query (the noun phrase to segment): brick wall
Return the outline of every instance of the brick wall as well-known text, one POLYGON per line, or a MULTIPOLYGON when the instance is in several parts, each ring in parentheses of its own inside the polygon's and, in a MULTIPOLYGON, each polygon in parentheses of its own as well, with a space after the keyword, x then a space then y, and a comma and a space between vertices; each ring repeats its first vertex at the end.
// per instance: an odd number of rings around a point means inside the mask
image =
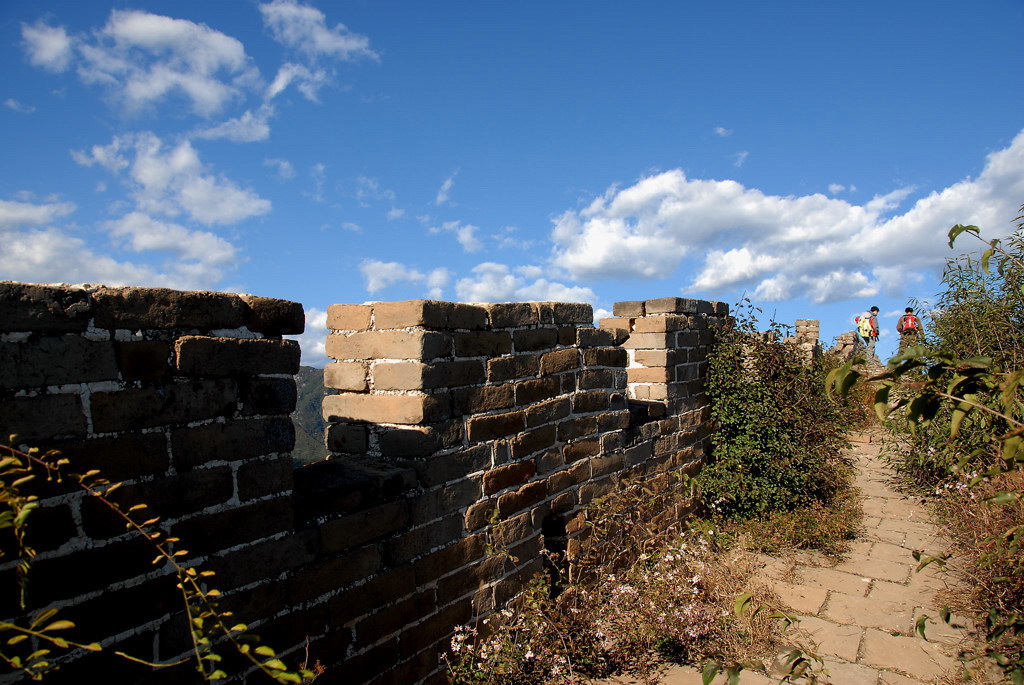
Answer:
MULTIPOLYGON (((559 303, 462 304, 426 301, 331 306, 327 352, 335 361, 325 369, 328 460, 293 470, 289 460, 298 348, 279 336, 301 331, 303 310, 296 303, 244 296, 131 288, 34 286, 0 283, 0 419, 27 444, 60 447, 76 469, 99 467, 112 478, 125 481, 123 500, 142 499, 157 509, 168 532, 182 538, 192 557, 217 573, 214 584, 225 593, 224 604, 278 650, 300 659, 306 652, 327 667, 322 683, 441 682, 437 658, 455 624, 470 621, 509 600, 543 564, 543 550, 574 552, 587 503, 631 479, 696 468, 708 443, 707 406, 701 380, 714 325, 728 314, 724 304, 672 298, 617 304, 614 317, 594 328, 589 305, 559 303)), ((33 576, 35 606, 58 604, 103 644, 159 661, 180 656, 187 647, 182 612, 172 584, 148 563, 152 556, 67 486, 53 486, 38 513, 39 557, 33 576)), ((187 682, 188 666, 154 672, 100 654, 65 664, 62 677, 70 683, 97 664, 116 669, 113 682, 187 682)), ((0 568, 10 578, 12 561, 0 568)))

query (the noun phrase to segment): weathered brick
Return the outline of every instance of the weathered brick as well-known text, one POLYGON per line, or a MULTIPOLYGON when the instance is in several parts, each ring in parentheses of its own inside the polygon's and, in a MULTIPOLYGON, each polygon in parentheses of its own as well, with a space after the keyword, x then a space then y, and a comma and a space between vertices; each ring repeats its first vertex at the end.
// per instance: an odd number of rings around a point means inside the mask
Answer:
POLYGON ((586 439, 565 444, 562 449, 563 458, 566 463, 571 463, 584 458, 594 457, 600 453, 600 444, 599 440, 591 439, 586 439))
POLYGON ((688 319, 686 316, 672 315, 662 315, 660 316, 649 316, 638 318, 635 322, 633 329, 633 333, 649 333, 672 332, 686 329, 688 326, 688 319))
POLYGON ((491 466, 491 452, 488 445, 472 445, 456 452, 440 455, 434 455, 429 459, 416 464, 422 486, 430 487, 467 478, 471 474, 478 473, 491 466))
POLYGON ((261 498, 270 495, 292 491, 294 470, 290 454, 284 454, 279 456, 250 461, 239 466, 237 477, 238 498, 242 502, 261 498))
POLYGON ((621 471, 624 465, 624 455, 621 453, 616 453, 595 458, 591 460, 591 473, 594 478, 621 471))
POLYGON ((242 415, 277 415, 291 414, 295 409, 298 397, 295 378, 241 377, 238 382, 242 415))
POLYGON ((510 380, 523 378, 536 377, 540 370, 540 355, 534 354, 522 354, 518 355, 494 358, 487 361, 487 382, 498 383, 510 380))
POLYGON ((487 311, 483 307, 459 303, 425 300, 411 300, 398 302, 382 302, 373 304, 373 316, 374 328, 378 330, 421 326, 448 330, 461 329, 479 330, 487 326, 487 311))
POLYGON ((463 525, 463 518, 457 512, 449 516, 415 528, 388 540, 383 543, 384 555, 386 563, 396 566, 410 561, 442 547, 461 536, 461 532, 463 525))
POLYGON ((628 363, 628 354, 625 349, 614 347, 597 347, 583 350, 584 365, 589 366, 606 366, 620 368, 626 367, 628 363))
POLYGON ((0 375, 6 388, 26 388, 117 379, 117 367, 113 343, 86 340, 77 335, 47 336, 35 341, 0 343, 0 375))
POLYGON ((610 406, 610 393, 604 390, 593 390, 578 393, 572 396, 572 411, 575 413, 588 413, 607 410, 610 406))
POLYGON ((451 355, 451 336, 447 333, 417 330, 411 331, 391 330, 393 331, 362 331, 347 336, 331 335, 327 336, 326 345, 326 354, 333 359, 342 360, 394 359, 413 359, 423 361, 428 361, 451 355))
POLYGON ((291 604, 301 604, 338 590, 379 572, 382 561, 379 548, 373 544, 357 549, 346 549, 344 555, 331 559, 319 560, 314 564, 300 570, 296 574, 284 581, 286 599, 291 604))
POLYGON ((670 369, 663 367, 645 368, 647 367, 631 367, 626 370, 628 383, 667 383, 670 379, 670 369))
POLYGON ((297 302, 280 299, 243 294, 238 296, 245 305, 244 312, 244 323, 249 330, 269 336, 296 335, 303 333, 305 328, 305 317, 302 305, 297 302))
POLYGON ((352 331, 365 331, 370 329, 373 307, 368 305, 340 304, 328 305, 327 314, 327 326, 329 330, 352 331))
POLYGON ((40 448, 55 448, 70 462, 67 473, 84 473, 97 468, 103 477, 113 482, 166 473, 169 462, 166 434, 161 433, 129 433, 121 436, 57 442, 40 444, 40 448))
POLYGON ((512 351, 512 335, 506 331, 479 331, 477 332, 454 332, 454 352, 456 357, 495 357, 508 354, 512 351))
POLYGON ((452 410, 455 415, 467 415, 511 408, 515 405, 515 386, 511 382, 496 386, 468 387, 452 389, 451 394, 452 410))
POLYGON ((561 422, 557 426, 557 440, 561 442, 565 442, 596 433, 598 426, 598 418, 595 416, 584 416, 571 418, 561 422))
POLYGON ((237 387, 234 381, 225 379, 170 382, 158 386, 107 392, 93 393, 90 398, 94 429, 98 432, 112 432, 164 425, 173 425, 233 414, 237 401, 237 387))
POLYGON ((368 428, 367 424, 333 423, 327 427, 326 436, 326 446, 329 452, 359 454, 367 452, 368 447, 368 428))
POLYGON ((356 548, 372 540, 391 536, 406 529, 410 523, 408 503, 404 500, 398 500, 328 521, 320 526, 321 546, 326 554, 335 554, 356 548))
POLYGON ((123 380, 128 381, 160 379, 167 375, 171 367, 171 348, 167 343, 159 341, 132 341, 116 343, 116 350, 117 364, 123 380))
POLYGON ((518 330, 513 332, 513 339, 515 348, 517 352, 539 351, 554 348, 558 342, 557 331, 553 328, 546 327, 542 328, 533 328, 518 330))
POLYGON ((93 294, 95 319, 95 324, 98 328, 139 330, 150 329, 194 329, 207 330, 239 328, 243 325, 246 305, 237 295, 214 292, 193 291, 188 292, 159 288, 126 287, 114 288, 102 287, 93 294))
POLYGON ((545 311, 550 312, 551 321, 556 324, 592 324, 594 319, 592 305, 585 303, 559 302, 537 303, 542 310, 542 321, 546 321, 545 311))
POLYGON ((480 499, 481 488, 479 476, 454 481, 450 484, 428 489, 421 495, 410 500, 410 511, 412 520, 421 521, 445 517, 457 511, 463 511, 469 506, 480 499))
POLYGON ((497 303, 486 305, 490 319, 490 323, 493 328, 503 328, 527 326, 539 324, 539 311, 530 303, 497 303))
MULTIPOLYGON (((625 374, 621 371, 617 371, 605 368, 598 368, 596 369, 586 369, 580 374, 579 381, 579 386, 581 390, 589 390, 601 388, 615 388, 622 387, 618 379, 619 374, 623 376, 623 380, 625 380, 625 374)), ((628 372, 633 369, 627 369, 628 372)))
POLYGON ((412 390, 446 388, 480 384, 485 381, 484 363, 478 360, 461 360, 449 362, 439 362, 431 364, 424 364, 417 362, 391 362, 374 364, 372 368, 373 385, 376 390, 412 390))
POLYGON ((526 416, 524 411, 516 411, 499 414, 470 417, 467 421, 467 439, 472 443, 481 442, 511 436, 525 429, 526 425, 526 416))
POLYGON ((216 573, 216 580, 221 589, 228 589, 275 577, 302 567, 316 560, 319 549, 319 534, 312 530, 303 530, 287 536, 254 543, 249 546, 211 557, 207 563, 208 567, 216 573))
POLYGON ((512 438, 510 442, 511 455, 514 460, 520 460, 554 445, 556 437, 556 430, 554 425, 545 425, 529 429, 525 432, 512 438))
POLYGON ((608 347, 621 344, 628 336, 628 332, 621 329, 609 330, 602 328, 584 328, 575 329, 575 345, 581 348, 600 347, 608 347))
POLYGON ((634 353, 634 358, 637 363, 647 367, 661 367, 674 365, 681 351, 675 350, 636 350, 634 353))
POLYGON ((644 305, 644 301, 622 301, 613 304, 613 314, 618 317, 633 317, 644 316, 646 312, 644 305))
POLYGON ((548 377, 536 379, 520 381, 515 384, 515 388, 516 404, 521 406, 538 402, 554 398, 560 393, 560 385, 557 378, 548 377))
POLYGON ((175 430, 172 434, 172 446, 175 467, 179 470, 188 470, 209 462, 222 460, 235 461, 245 460, 277 452, 290 452, 294 445, 294 427, 289 417, 273 417, 275 418, 241 420, 224 423, 214 423, 175 430))
POLYGON ((485 473, 483 479, 484 494, 489 496, 514 485, 518 485, 526 482, 536 474, 536 466, 532 459, 499 467, 485 473))
POLYGON ((346 393, 324 397, 323 403, 323 416, 326 421, 337 421, 356 420, 371 423, 420 424, 443 420, 447 414, 447 410, 443 403, 433 396, 419 395, 370 395, 346 393))
POLYGON ((175 342, 176 364, 181 373, 192 376, 219 376, 265 374, 294 374, 299 371, 300 351, 298 343, 293 340, 247 339, 195 336, 183 336, 175 342))
POLYGON ((559 373, 573 370, 579 368, 579 353, 577 349, 573 348, 567 348, 542 354, 540 361, 541 373, 545 375, 559 373))
POLYGON ((420 427, 395 427, 381 428, 378 432, 378 443, 382 456, 389 457, 416 458, 426 457, 442 448, 442 435, 433 427, 420 427))
POLYGON ((259 539, 269 537, 291 529, 293 521, 292 499, 289 492, 287 495, 211 514, 203 514, 189 518, 172 526, 171 535, 182 539, 182 544, 194 556, 204 556, 259 539))
POLYGON ((85 289, 72 287, 28 284, 4 281, 0 283, 0 321, 4 332, 68 333, 85 331, 92 314, 92 306, 89 294, 85 289))
POLYGON ((533 427, 548 423, 552 423, 568 416, 572 410, 570 399, 567 397, 561 397, 533 405, 527 408, 526 413, 526 417, 527 427, 533 427))
POLYGON ((35 444, 43 440, 66 437, 84 437, 86 433, 86 423, 80 396, 59 394, 28 397, 18 397, 0 400, 0 423, 6 435, 17 433, 19 443, 24 442, 35 444))
POLYGON ((464 527, 467 532, 473 532, 481 529, 488 525, 497 511, 497 504, 496 500, 491 499, 479 502, 469 506, 464 517, 464 527))
POLYGON ((675 347, 675 334, 671 333, 632 333, 627 340, 623 343, 623 347, 627 349, 665 349, 675 347))
POLYGON ((367 374, 368 368, 364 362, 336 362, 325 365, 324 370, 324 384, 325 388, 337 389, 352 392, 364 392, 368 390, 367 374))
POLYGON ((498 522, 492 528, 492 540, 494 547, 499 550, 508 549, 521 541, 538 534, 538 532, 534 526, 529 511, 498 522))

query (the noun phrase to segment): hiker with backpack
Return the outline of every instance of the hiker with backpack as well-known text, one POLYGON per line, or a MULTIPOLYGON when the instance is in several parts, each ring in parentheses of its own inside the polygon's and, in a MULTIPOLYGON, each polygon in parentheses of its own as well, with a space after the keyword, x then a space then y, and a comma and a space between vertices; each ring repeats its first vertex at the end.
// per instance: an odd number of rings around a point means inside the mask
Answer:
POLYGON ((875 348, 879 335, 879 331, 877 317, 879 310, 878 306, 872 306, 869 311, 863 313, 855 319, 857 326, 857 332, 866 347, 866 357, 868 363, 874 362, 879 364, 881 363, 875 352, 875 348))
POLYGON ((901 316, 897 324, 897 330, 900 334, 900 339, 898 352, 902 354, 906 348, 919 343, 920 336, 922 332, 922 324, 920 318, 914 314, 913 308, 907 307, 903 316, 901 316))

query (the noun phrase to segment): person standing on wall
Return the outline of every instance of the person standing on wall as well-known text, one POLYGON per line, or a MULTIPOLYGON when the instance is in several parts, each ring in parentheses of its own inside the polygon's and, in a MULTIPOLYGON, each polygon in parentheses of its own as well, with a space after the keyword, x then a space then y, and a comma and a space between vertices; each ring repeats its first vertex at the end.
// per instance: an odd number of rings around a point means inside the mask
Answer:
POLYGON ((863 313, 855 319, 857 326, 857 331, 866 348, 866 357, 868 363, 874 362, 879 364, 881 363, 876 354, 875 349, 879 335, 879 331, 877 317, 879 310, 878 306, 873 306, 868 311, 863 313))
POLYGON ((921 319, 914 314, 913 308, 907 307, 905 310, 905 314, 900 317, 897 324, 897 330, 900 334, 900 339, 898 352, 901 354, 909 347, 919 343, 922 330, 922 326, 921 319))

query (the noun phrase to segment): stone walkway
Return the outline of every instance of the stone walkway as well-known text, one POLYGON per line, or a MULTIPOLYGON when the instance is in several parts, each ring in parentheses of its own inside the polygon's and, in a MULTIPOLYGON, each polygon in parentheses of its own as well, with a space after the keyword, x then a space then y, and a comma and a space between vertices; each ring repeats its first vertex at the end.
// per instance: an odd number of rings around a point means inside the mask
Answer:
MULTIPOLYGON (((864 530, 842 562, 816 553, 800 553, 788 561, 765 556, 759 581, 769 585, 799 617, 799 632, 810 638, 823 665, 817 682, 838 685, 911 685, 936 682, 939 678, 957 673, 956 646, 963 637, 962 626, 947 626, 937 618, 942 599, 934 596, 951 579, 933 564, 917 573, 913 549, 935 554, 945 549, 946 542, 920 502, 897 492, 891 484, 892 472, 878 459, 880 435, 869 433, 853 436, 848 454, 854 459, 858 474, 856 482, 863 494, 864 530), (914 634, 915 622, 924 613, 935 619, 927 624, 927 641, 914 634)), ((675 666, 656 681, 662 685, 699 685, 702 679, 697 669, 675 666)), ((764 685, 780 681, 754 672, 742 672, 741 685, 764 685)), ((624 677, 604 682, 622 685, 641 682, 624 677)), ((718 677, 714 684, 725 683, 725 677, 718 677)))

